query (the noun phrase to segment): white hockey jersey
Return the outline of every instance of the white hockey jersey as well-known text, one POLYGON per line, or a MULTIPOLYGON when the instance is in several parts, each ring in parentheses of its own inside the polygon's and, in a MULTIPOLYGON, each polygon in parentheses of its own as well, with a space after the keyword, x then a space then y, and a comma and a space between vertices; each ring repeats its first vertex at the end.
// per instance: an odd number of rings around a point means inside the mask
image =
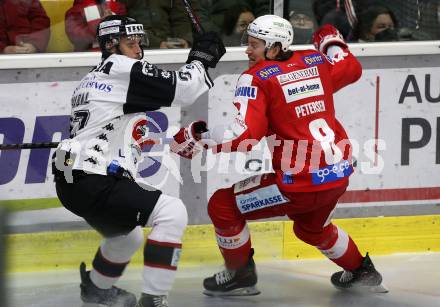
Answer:
POLYGON ((163 107, 191 105, 203 92, 214 86, 201 62, 194 61, 190 64, 185 65, 177 71, 162 70, 149 63, 132 59, 122 55, 113 54, 102 62, 84 77, 74 92, 71 101, 72 109, 71 116, 70 139, 61 142, 58 149, 65 152, 69 152, 69 159, 70 167, 90 173, 105 175, 110 164, 118 165, 131 173, 135 178, 137 166, 142 150, 142 142, 148 138, 146 111, 156 110, 163 107))

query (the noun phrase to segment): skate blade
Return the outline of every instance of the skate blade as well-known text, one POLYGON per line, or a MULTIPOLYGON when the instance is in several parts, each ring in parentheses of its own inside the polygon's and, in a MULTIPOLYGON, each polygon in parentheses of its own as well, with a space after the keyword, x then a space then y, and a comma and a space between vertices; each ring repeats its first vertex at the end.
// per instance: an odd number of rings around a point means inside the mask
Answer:
POLYGON ((250 296, 257 295, 261 293, 256 287, 247 287, 243 288, 240 288, 229 291, 216 291, 204 290, 203 294, 207 295, 208 296, 220 297, 225 296, 250 296))
POLYGON ((335 286, 338 290, 351 292, 364 293, 388 293, 389 291, 387 287, 382 283, 382 284, 376 286, 356 285, 352 287, 348 288, 346 288, 335 286))
MULTIPOLYGON (((80 307, 106 307, 111 306, 106 304, 90 303, 82 303, 84 304, 80 307)), ((128 305, 123 303, 121 304, 116 303, 111 305, 113 307, 120 307, 131 306, 135 306, 132 304, 128 305)))
POLYGON ((369 290, 369 292, 376 293, 388 293, 389 291, 387 287, 382 283, 383 284, 381 284, 377 286, 373 286, 368 288, 369 290))

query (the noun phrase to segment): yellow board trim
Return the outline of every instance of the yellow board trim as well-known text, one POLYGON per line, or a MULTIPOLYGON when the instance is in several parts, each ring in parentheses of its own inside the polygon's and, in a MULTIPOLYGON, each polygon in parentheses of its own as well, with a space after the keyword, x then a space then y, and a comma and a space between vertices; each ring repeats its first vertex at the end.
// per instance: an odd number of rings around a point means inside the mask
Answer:
MULTIPOLYGON (((430 215, 428 216, 414 216, 338 219, 333 222, 344 229, 357 243, 362 253, 368 251, 374 255, 382 255, 405 252, 422 252, 431 251, 440 252, 440 215, 430 215)), ((15 234, 7 236, 7 272, 43 271, 61 269, 76 269, 81 261, 91 262, 93 258, 100 241, 100 237, 94 230, 84 231, 54 232, 48 232, 24 234, 15 234)), ((291 221, 275 221, 273 222, 253 222, 249 224, 253 246, 256 252, 255 259, 262 260, 301 259, 325 257, 314 248, 298 240, 293 234, 291 221)), ((183 240, 183 249, 180 265, 189 266, 204 264, 221 264, 223 261, 217 247, 213 225, 194 225, 187 228, 183 240)), ((130 266, 142 266, 142 247, 132 259, 130 266)), ((151 229, 145 229, 147 234, 151 229)))

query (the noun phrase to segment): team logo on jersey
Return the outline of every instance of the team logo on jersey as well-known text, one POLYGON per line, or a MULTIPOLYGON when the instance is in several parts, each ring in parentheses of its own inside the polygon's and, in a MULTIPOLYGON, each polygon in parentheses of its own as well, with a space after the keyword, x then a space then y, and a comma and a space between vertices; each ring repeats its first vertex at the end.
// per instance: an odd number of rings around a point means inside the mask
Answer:
POLYGON ((300 81, 282 86, 283 92, 287 103, 289 103, 300 100, 305 98, 317 96, 324 94, 322 84, 320 78, 307 79, 309 80, 300 81))
POLYGON ((262 80, 266 80, 271 77, 275 76, 281 73, 283 73, 282 72, 281 68, 277 65, 274 65, 266 67, 265 68, 257 72, 257 74, 262 80))
POLYGON ((281 193, 276 185, 271 185, 266 187, 259 189, 247 194, 241 194, 235 196, 237 205, 240 212, 244 214, 257 210, 278 205, 289 202, 281 193))
POLYGON ((305 69, 291 72, 286 74, 284 74, 277 76, 277 78, 280 84, 283 85, 283 84, 295 81, 299 81, 305 79, 319 76, 319 72, 316 66, 314 67, 305 69))
POLYGON ((319 185, 331 182, 347 177, 353 173, 353 168, 351 164, 346 160, 341 160, 343 161, 312 171, 312 183, 315 185, 319 185))
POLYGON ((135 143, 138 147, 139 145, 139 150, 140 150, 143 144, 142 143, 144 140, 147 134, 147 120, 145 119, 141 119, 134 123, 134 124, 132 128, 132 136, 135 141, 135 143))
POLYGON ((158 77, 158 73, 159 71, 156 66, 153 65, 147 62, 144 62, 142 65, 142 73, 147 76, 150 77, 158 77))
POLYGON ((171 77, 171 73, 167 71, 162 71, 161 74, 162 77, 166 79, 167 79, 171 77))
POLYGON ((308 66, 313 66, 321 64, 324 64, 324 60, 321 54, 317 53, 314 54, 302 57, 303 62, 308 66))
POLYGON ((235 97, 247 97, 252 99, 256 99, 257 95, 257 87, 253 86, 240 86, 242 87, 238 87, 235 92, 235 97))

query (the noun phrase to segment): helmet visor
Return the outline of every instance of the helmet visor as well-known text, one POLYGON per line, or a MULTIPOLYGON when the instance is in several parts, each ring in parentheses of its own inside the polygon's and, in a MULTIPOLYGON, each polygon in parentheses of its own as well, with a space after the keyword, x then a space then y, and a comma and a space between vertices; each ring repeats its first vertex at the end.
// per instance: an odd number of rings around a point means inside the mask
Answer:
POLYGON ((247 31, 244 31, 241 38, 241 46, 248 46, 249 39, 249 35, 248 35, 247 31))

